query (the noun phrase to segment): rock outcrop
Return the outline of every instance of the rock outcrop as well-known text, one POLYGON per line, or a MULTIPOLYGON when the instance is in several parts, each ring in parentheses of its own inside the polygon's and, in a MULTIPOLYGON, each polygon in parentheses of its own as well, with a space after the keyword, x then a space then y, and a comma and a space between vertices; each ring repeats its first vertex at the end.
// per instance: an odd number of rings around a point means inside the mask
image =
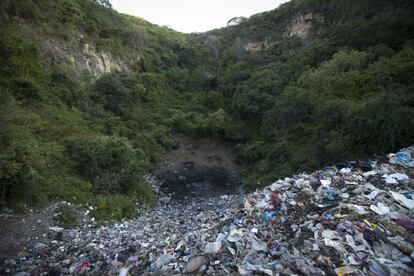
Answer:
POLYGON ((297 36, 303 39, 305 39, 309 37, 311 29, 315 21, 316 22, 323 22, 324 18, 323 17, 320 13, 307 12, 305 13, 299 13, 294 16, 288 28, 287 35, 290 36, 297 36))
POLYGON ((245 50, 249 51, 254 52, 265 49, 269 48, 272 44, 270 36, 269 38, 268 36, 265 40, 261 41, 255 41, 247 42, 246 47, 245 45, 245 50))
POLYGON ((106 50, 98 49, 95 42, 87 39, 86 35, 80 33, 75 37, 68 39, 61 38, 47 34, 43 29, 34 27, 27 25, 22 25, 23 34, 26 38, 34 41, 38 46, 40 50, 41 60, 44 65, 49 68, 55 65, 64 66, 70 66, 77 74, 80 78, 86 74, 94 78, 98 78, 104 74, 109 73, 116 70, 121 71, 128 71, 134 63, 140 61, 140 55, 118 56, 106 50))

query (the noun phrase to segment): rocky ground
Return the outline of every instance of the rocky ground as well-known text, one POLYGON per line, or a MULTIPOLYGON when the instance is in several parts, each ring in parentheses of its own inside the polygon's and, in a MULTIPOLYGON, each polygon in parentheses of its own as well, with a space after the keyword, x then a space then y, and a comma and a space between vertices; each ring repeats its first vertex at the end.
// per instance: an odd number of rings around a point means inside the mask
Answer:
POLYGON ((328 167, 310 174, 304 173, 280 180, 265 188, 250 194, 238 194, 209 197, 190 197, 172 200, 170 196, 160 192, 160 201, 154 210, 146 210, 138 207, 139 214, 135 220, 125 221, 108 226, 95 227, 88 220, 79 228, 66 230, 51 228, 57 235, 44 242, 38 243, 24 254, 16 258, 5 258, 0 266, 0 274, 35 275, 63 274, 156 275, 204 274, 211 275, 237 274, 288 275, 410 275, 414 273, 414 164, 410 163, 414 153, 414 148, 403 151, 409 155, 392 155, 388 158, 374 158, 368 162, 351 162, 341 167, 328 167))

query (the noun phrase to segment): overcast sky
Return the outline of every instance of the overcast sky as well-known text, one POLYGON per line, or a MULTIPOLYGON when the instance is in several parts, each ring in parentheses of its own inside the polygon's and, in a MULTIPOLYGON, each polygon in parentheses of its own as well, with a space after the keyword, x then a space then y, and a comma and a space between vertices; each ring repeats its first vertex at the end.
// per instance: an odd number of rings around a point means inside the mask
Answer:
POLYGON ((192 32, 202 32, 216 28, 226 26, 228 20, 234 17, 243 16, 248 17, 257 13, 274 9, 287 0, 110 0, 114 8, 119 12, 142 17, 148 21, 155 24, 168 26, 178 31, 187 33, 192 32))

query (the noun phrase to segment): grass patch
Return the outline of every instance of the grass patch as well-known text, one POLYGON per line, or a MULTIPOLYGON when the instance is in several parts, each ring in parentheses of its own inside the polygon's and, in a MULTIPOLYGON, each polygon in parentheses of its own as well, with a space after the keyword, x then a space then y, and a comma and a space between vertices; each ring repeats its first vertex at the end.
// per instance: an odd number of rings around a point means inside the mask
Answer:
POLYGON ((130 219, 134 218, 136 214, 136 209, 135 200, 133 200, 124 195, 118 194, 113 195, 105 196, 98 196, 95 201, 96 208, 90 213, 99 221, 119 221, 123 218, 130 219))

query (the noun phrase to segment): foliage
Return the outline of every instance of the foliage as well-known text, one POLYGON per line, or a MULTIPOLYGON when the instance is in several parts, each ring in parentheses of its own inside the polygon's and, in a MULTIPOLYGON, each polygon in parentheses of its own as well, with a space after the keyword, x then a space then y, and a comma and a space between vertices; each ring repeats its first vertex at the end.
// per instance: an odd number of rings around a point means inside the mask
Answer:
POLYGON ((78 226, 78 216, 76 211, 74 207, 70 205, 66 204, 59 204, 55 210, 54 209, 54 214, 53 219, 55 224, 61 227, 66 228, 72 228, 78 226))
POLYGON ((129 89, 122 84, 119 79, 112 75, 108 75, 103 77, 96 81, 94 85, 94 92, 92 95, 92 100, 97 103, 103 106, 103 108, 111 112, 115 115, 120 116, 124 115, 125 117, 124 111, 130 106, 137 103, 138 99, 138 91, 129 89))
POLYGON ((269 183, 276 178, 346 160, 366 157, 371 154, 384 154, 412 144, 414 137, 414 42, 414 8, 413 1, 293 0, 272 11, 253 16, 249 19, 237 18, 231 21, 228 27, 200 34, 183 34, 151 24, 140 18, 117 14, 106 0, 26 0, 1 2, 0 59, 0 205, 41 204, 56 198, 85 203, 95 197, 96 218, 108 220, 134 216, 136 200, 149 205, 154 204, 155 197, 149 184, 143 180, 143 175, 150 171, 178 132, 197 137, 209 136, 230 139, 236 144, 237 158, 243 164, 246 186, 250 190, 269 183), (30 30, 74 47, 84 47, 85 42, 121 60, 136 61, 128 72, 113 72, 96 79, 75 71, 70 61, 45 61, 43 45, 32 37, 30 30), (308 39, 286 36, 293 18, 310 11, 324 20, 313 20, 308 39), (248 43, 257 43, 261 49, 256 51, 247 50, 248 43))
POLYGON ((115 195, 105 196, 98 196, 95 201, 96 208, 91 213, 97 220, 104 221, 109 221, 114 220, 118 221, 123 218, 130 219, 135 217, 136 213, 136 207, 133 201, 124 195, 116 194, 115 195))
POLYGON ((97 136, 68 140, 66 143, 66 150, 69 157, 75 161, 77 173, 89 181, 93 183, 93 189, 95 193, 100 194, 122 193, 129 194, 139 191, 139 185, 145 185, 139 181, 146 165, 143 159, 144 155, 143 152, 133 148, 127 139, 115 136, 97 136))
POLYGON ((0 95, 0 125, 2 126, 0 130, 0 183, 1 187, 0 194, 0 204, 11 203, 15 200, 22 200, 26 202, 34 203, 43 201, 44 199, 38 191, 41 189, 39 173, 43 168, 41 162, 36 162, 40 155, 36 148, 39 143, 28 128, 31 122, 34 123, 34 119, 30 113, 24 111, 16 102, 7 90, 2 89, 0 95))

